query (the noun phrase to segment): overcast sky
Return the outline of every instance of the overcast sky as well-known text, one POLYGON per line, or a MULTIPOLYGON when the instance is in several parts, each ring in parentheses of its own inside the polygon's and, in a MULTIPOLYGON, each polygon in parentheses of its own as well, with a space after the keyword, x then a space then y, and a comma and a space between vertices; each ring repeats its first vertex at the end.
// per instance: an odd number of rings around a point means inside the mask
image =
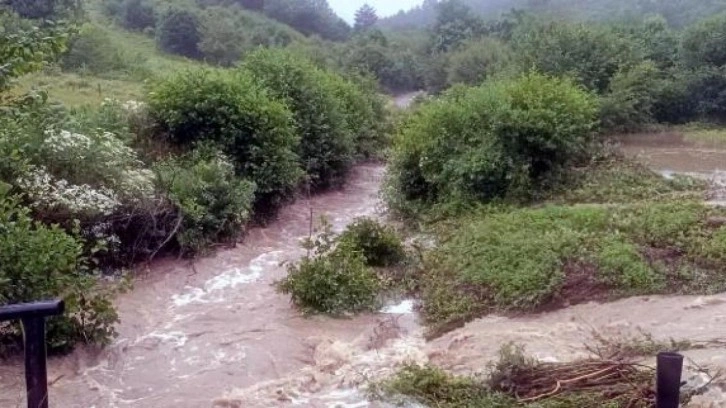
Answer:
POLYGON ((402 9, 407 10, 417 5, 422 3, 422 0, 329 0, 329 3, 336 13, 350 23, 354 22, 354 17, 355 11, 363 5, 367 3, 374 7, 378 12, 379 17, 383 17, 395 14, 402 9))

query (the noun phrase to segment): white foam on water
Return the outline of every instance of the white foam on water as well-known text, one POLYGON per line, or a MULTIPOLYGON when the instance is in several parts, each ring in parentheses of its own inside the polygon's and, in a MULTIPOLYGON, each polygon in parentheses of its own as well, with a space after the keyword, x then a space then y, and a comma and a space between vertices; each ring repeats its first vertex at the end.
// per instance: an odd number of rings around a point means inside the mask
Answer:
POLYGON ((415 306, 415 301, 411 299, 407 299, 397 304, 387 306, 382 309, 379 313, 388 314, 413 314, 415 306))
POLYGON ((133 344, 138 344, 146 340, 151 339, 158 339, 162 343, 167 343, 172 344, 176 348, 180 348, 184 346, 187 342, 188 338, 185 333, 178 331, 166 332, 162 332, 154 331, 137 339, 133 344))
POLYGON ((228 289, 233 289, 241 285, 249 284, 258 281, 261 277, 266 268, 278 266, 283 251, 272 251, 263 254, 253 259, 246 267, 234 268, 210 279, 201 287, 187 287, 187 293, 172 296, 173 306, 180 307, 195 303, 208 303, 218 301, 223 301, 223 298, 214 298, 209 295, 228 289))

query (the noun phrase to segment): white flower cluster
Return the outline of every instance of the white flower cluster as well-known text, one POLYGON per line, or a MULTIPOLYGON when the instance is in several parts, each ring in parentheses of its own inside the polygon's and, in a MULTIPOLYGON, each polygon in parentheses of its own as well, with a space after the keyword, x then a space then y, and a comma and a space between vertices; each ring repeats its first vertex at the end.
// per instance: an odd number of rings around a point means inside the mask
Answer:
POLYGON ((146 107, 145 103, 133 100, 129 100, 122 104, 121 105, 122 109, 124 109, 127 113, 132 114, 138 114, 144 111, 146 107))
POLYGON ((155 185, 156 175, 150 169, 133 169, 125 171, 117 188, 120 194, 129 199, 141 199, 153 197, 155 193, 155 185))
POLYGON ((44 145, 49 151, 55 154, 64 154, 68 152, 72 152, 80 156, 77 158, 84 159, 83 154, 89 151, 93 144, 91 139, 87 136, 82 134, 69 132, 65 130, 57 131, 54 129, 49 129, 45 131, 45 136, 44 145))
POLYGON ((138 170, 143 166, 138 158, 136 152, 115 135, 109 132, 103 132, 89 136, 64 130, 59 131, 51 129, 46 131, 44 145, 47 162, 64 164, 85 174, 96 174, 102 180, 114 187, 126 183, 126 177, 132 177, 131 185, 142 186, 132 190, 148 190, 150 184, 153 189, 153 177, 149 178, 145 170, 138 170))
POLYGON ((31 206, 38 209, 53 210, 65 210, 77 214, 83 214, 91 216, 98 215, 110 215, 121 205, 112 190, 105 188, 95 189, 88 185, 74 185, 65 180, 57 180, 43 167, 36 167, 23 177, 17 180, 18 186, 22 188, 32 201, 31 206))

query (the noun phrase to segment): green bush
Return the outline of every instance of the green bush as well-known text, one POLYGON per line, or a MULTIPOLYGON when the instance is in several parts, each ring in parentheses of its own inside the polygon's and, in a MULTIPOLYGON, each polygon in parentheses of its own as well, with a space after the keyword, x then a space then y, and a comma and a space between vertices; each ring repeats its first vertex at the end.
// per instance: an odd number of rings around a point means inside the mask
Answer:
POLYGON ((234 167, 223 154, 206 147, 194 151, 183 157, 164 161, 156 165, 156 169, 161 187, 179 209, 182 222, 176 238, 183 254, 192 255, 208 250, 214 243, 225 241, 234 242, 243 234, 245 225, 250 220, 255 187, 253 183, 235 177, 234 167))
POLYGON ((511 64, 513 60, 511 50, 504 44, 498 40, 490 38, 485 38, 467 43, 449 56, 448 77, 448 83, 452 85, 456 84, 479 85, 488 78, 504 70, 511 64))
POLYGON ((180 73, 154 84, 148 98, 150 114, 172 141, 183 146, 191 146, 198 142, 209 141, 217 143, 234 162, 239 175, 255 182, 257 186, 257 208, 270 212, 291 196, 302 175, 297 155, 298 143, 290 113, 282 103, 271 100, 265 91, 247 74, 238 72, 220 72, 205 70, 199 70, 180 73))
POLYGON ((661 92, 659 88, 663 75, 652 62, 648 61, 633 67, 627 70, 618 72, 613 78, 610 87, 609 93, 601 99, 601 122, 603 130, 614 132, 631 132, 641 130, 648 125, 654 123, 654 106, 659 97, 661 92))
POLYGON ((247 47, 250 47, 244 31, 241 27, 237 27, 234 23, 228 16, 228 11, 220 9, 207 10, 202 19, 201 30, 201 40, 199 44, 199 50, 203 54, 205 61, 222 66, 232 66, 240 60, 247 47))
MULTIPOLYGON (((47 339, 51 352, 67 351, 80 342, 101 345, 108 344, 115 335, 114 326, 118 319, 108 297, 97 282, 97 277, 91 273, 89 261, 82 256, 83 244, 56 226, 48 227, 31 220, 29 211, 18 206, 15 200, 4 197, 0 200, 0 304, 9 304, 61 298, 66 301, 66 313, 62 316, 48 320, 47 339)), ((0 348, 18 346, 22 340, 22 331, 19 324, 0 325, 0 348)))
POLYGON ((161 14, 157 23, 156 38, 157 45, 161 50, 172 54, 176 54, 191 58, 197 58, 201 55, 197 45, 201 42, 200 22, 198 17, 193 10, 172 7, 161 14))
POLYGON ((62 68, 68 71, 89 72, 95 74, 99 74, 114 71, 122 70, 128 66, 123 57, 115 51, 115 47, 106 31, 93 25, 87 24, 82 27, 79 32, 70 42, 68 50, 61 59, 60 63, 62 68))
POLYGON ((505 198, 524 198, 542 186, 551 172, 578 157, 583 153, 590 142, 595 121, 596 105, 593 97, 568 81, 530 73, 518 79, 488 83, 478 88, 454 88, 441 98, 425 104, 405 122, 395 142, 389 179, 389 201, 395 210, 402 210, 407 201, 431 204, 444 201, 470 200, 484 202, 505 198))
POLYGON ((380 157, 387 143, 388 121, 388 113, 383 99, 378 93, 375 83, 367 78, 361 77, 350 79, 330 74, 330 87, 338 100, 345 117, 346 122, 354 137, 354 141, 357 157, 366 158, 380 157))
POLYGON ((313 252, 298 262, 288 267, 288 276, 276 285, 281 293, 290 294, 294 304, 306 313, 322 313, 337 314, 373 310, 377 305, 378 293, 381 287, 378 277, 366 264, 366 258, 358 249, 343 241, 339 241, 330 231, 330 227, 326 226, 324 230, 313 242, 309 242, 308 250, 313 252))
POLYGON ((392 228, 384 226, 373 220, 369 219, 361 219, 348 226, 344 232, 340 235, 339 240, 344 246, 352 248, 361 253, 365 260, 368 266, 377 267, 388 267, 396 265, 403 261, 406 255, 401 239, 392 228))
POLYGON ((270 90, 272 94, 287 103, 293 113, 296 126, 300 134, 299 156, 314 188, 323 188, 337 185, 343 182, 344 178, 352 163, 355 150, 353 135, 346 121, 345 109, 337 97, 332 83, 334 79, 331 75, 317 68, 308 61, 283 50, 261 49, 247 56, 243 66, 244 71, 250 72, 254 78, 270 90))

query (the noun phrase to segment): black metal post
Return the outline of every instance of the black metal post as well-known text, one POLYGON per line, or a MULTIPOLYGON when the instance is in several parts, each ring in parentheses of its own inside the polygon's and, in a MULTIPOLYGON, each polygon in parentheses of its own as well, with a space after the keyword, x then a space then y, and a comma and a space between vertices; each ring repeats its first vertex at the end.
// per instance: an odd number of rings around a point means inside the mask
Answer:
POLYGON ((0 307, 0 321, 21 320, 24 334, 25 370, 28 408, 48 408, 48 389, 46 361, 47 357, 45 333, 45 317, 62 314, 64 310, 64 302, 59 300, 34 303, 4 306, 0 307))
POLYGON ((680 403, 680 391, 684 357, 680 354, 676 353, 665 353, 658 353, 657 360, 656 403, 656 408, 678 408, 680 403))
POLYGON ((25 360, 25 370, 27 397, 28 408, 48 408, 47 369, 46 364, 47 354, 45 338, 45 319, 41 317, 35 317, 22 319, 24 334, 25 360))

